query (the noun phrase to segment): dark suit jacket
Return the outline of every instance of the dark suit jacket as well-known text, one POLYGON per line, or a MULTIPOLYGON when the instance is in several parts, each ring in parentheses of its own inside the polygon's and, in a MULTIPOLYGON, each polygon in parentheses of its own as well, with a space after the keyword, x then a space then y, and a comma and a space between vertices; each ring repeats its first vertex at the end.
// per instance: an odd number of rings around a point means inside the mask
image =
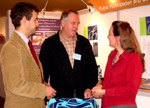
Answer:
POLYGON ((73 69, 72 69, 67 52, 66 52, 65 48, 59 39, 59 33, 57 33, 57 34, 45 40, 43 44, 42 45, 40 55, 40 59, 43 66, 44 72, 44 76, 46 83, 48 80, 49 74, 50 76, 50 83, 53 88, 57 90, 56 98, 61 98, 63 97, 68 98, 72 98, 74 89, 76 89, 77 97, 82 98, 84 98, 84 93, 85 89, 90 88, 90 89, 97 84, 97 75, 98 73, 96 61, 93 53, 92 48, 90 44, 88 39, 84 38, 84 37, 77 34, 77 42, 75 50, 75 54, 76 53, 81 55, 81 60, 75 60, 74 67, 73 69))

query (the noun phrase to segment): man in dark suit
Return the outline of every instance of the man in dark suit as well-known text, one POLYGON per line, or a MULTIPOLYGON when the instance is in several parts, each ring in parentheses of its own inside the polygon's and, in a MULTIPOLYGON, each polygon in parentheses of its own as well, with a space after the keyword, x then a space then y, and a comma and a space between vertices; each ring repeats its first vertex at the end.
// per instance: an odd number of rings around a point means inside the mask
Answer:
POLYGON ((98 74, 97 66, 96 62, 92 49, 91 45, 88 39, 85 38, 77 33, 78 27, 80 22, 79 20, 79 16, 77 12, 73 10, 67 10, 62 13, 61 18, 61 30, 55 35, 47 39, 46 39, 42 45, 40 55, 40 59, 43 66, 44 74, 44 78, 47 83, 50 75, 50 85, 57 91, 56 98, 71 98, 75 97, 82 98, 92 98, 91 92, 91 88, 97 84, 98 78, 97 74, 98 74))

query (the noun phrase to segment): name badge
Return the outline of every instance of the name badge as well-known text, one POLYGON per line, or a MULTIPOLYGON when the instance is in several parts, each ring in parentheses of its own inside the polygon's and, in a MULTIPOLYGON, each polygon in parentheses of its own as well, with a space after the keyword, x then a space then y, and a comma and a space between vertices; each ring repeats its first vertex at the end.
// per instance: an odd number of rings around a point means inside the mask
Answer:
POLYGON ((72 57, 73 59, 77 60, 81 60, 81 55, 79 54, 74 53, 72 57))

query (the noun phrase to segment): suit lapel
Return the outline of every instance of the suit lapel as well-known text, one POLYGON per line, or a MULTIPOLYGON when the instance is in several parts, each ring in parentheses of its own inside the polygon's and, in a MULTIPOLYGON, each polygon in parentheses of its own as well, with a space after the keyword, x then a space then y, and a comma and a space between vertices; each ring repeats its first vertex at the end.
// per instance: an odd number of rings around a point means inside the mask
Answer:
MULTIPOLYGON (((29 49, 26 44, 19 35, 15 32, 13 32, 12 36, 12 40, 13 39, 19 44, 20 44, 25 55, 29 57, 31 60, 32 58, 32 60, 34 64, 34 67, 35 65, 37 69, 38 67, 38 66, 35 61, 29 49)), ((39 62, 39 59, 38 60, 39 62)))

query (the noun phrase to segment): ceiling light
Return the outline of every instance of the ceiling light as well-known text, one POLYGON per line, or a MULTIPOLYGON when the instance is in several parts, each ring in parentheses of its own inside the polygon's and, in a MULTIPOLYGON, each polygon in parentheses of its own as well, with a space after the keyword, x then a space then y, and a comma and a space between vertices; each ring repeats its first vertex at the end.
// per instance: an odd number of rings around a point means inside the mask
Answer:
POLYGON ((112 4, 114 4, 118 1, 114 0, 110 0, 108 1, 112 4))
POLYGON ((41 14, 44 15, 45 15, 46 9, 48 2, 48 0, 47 0, 45 5, 43 9, 41 10, 41 14))
POLYGON ((87 7, 89 12, 92 13, 94 12, 94 7, 92 5, 88 5, 88 4, 83 1, 85 0, 81 0, 87 7))

